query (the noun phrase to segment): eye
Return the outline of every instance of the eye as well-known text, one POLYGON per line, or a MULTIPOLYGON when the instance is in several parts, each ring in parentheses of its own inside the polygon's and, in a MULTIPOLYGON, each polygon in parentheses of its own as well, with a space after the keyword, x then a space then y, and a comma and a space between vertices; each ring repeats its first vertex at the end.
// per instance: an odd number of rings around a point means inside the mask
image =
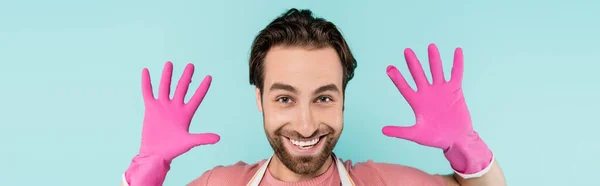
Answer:
POLYGON ((317 102, 326 102, 324 103, 329 102, 330 102, 333 100, 329 97, 324 96, 320 97, 317 99, 317 102))
POLYGON ((281 97, 277 99, 278 102, 285 103, 286 104, 291 102, 291 98, 287 97, 281 97))

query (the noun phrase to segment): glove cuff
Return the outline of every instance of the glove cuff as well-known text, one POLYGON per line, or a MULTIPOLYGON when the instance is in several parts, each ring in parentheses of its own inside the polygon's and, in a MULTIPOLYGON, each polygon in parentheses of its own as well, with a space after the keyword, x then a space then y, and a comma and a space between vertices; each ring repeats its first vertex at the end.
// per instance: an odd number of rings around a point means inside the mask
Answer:
POLYGON ((483 140, 479 137, 478 133, 474 132, 465 138, 456 142, 450 147, 444 151, 444 155, 450 163, 454 171, 460 176, 466 179, 479 177, 483 175, 488 172, 492 165, 494 160, 494 156, 483 140))
POLYGON ((167 173, 170 169, 170 165, 171 161, 166 160, 162 158, 154 156, 142 155, 136 155, 131 162, 129 167, 124 174, 124 178, 127 185, 132 186, 162 186, 165 179, 167 173))

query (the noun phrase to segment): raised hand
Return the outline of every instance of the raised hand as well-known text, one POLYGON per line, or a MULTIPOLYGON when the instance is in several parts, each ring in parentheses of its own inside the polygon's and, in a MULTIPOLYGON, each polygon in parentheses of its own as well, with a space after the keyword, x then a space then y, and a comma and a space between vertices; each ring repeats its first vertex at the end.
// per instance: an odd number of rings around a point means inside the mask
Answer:
POLYGON ((422 145, 443 149, 446 157, 450 162, 452 166, 458 173, 469 174, 480 172, 488 167, 492 160, 491 152, 473 129, 470 114, 462 90, 463 66, 463 58, 462 49, 456 48, 454 55, 454 63, 449 81, 445 80, 439 52, 435 44, 430 44, 428 50, 430 68, 433 82, 429 84, 421 65, 414 52, 409 48, 404 51, 406 62, 417 87, 416 91, 412 89, 399 71, 393 65, 387 66, 387 74, 414 111, 416 121, 414 125, 406 127, 398 126, 386 126, 382 129, 383 135, 409 140, 422 145))
POLYGON ((145 111, 143 124, 141 145, 139 153, 133 160, 125 175, 127 182, 132 186, 157 186, 162 184, 167 173, 170 168, 171 161, 178 156, 188 151, 195 146, 211 144, 215 144, 220 140, 220 136, 212 133, 196 134, 190 134, 188 130, 193 116, 206 94, 208 90, 212 80, 211 76, 206 76, 188 103, 184 101, 194 70, 193 64, 188 64, 185 69, 176 89, 172 99, 170 99, 170 91, 173 66, 171 62, 167 62, 164 67, 158 93, 158 98, 154 98, 152 86, 148 69, 143 69, 142 76, 142 91, 145 107, 145 111))

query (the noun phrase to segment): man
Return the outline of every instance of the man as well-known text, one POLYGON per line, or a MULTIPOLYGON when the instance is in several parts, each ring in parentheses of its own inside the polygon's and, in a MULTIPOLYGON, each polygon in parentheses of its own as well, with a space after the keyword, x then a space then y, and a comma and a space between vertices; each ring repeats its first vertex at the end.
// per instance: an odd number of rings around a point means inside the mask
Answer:
MULTIPOLYGON (((356 61, 344 39, 334 24, 320 18, 314 18, 309 10, 291 9, 276 19, 260 32, 253 43, 250 58, 250 83, 255 86, 257 108, 263 115, 265 133, 275 153, 272 157, 254 164, 239 163, 228 166, 219 166, 207 171, 197 179, 191 182, 189 186, 286 185, 364 185, 368 186, 385 185, 457 185, 468 186, 505 185, 504 177, 491 152, 473 129, 461 87, 463 68, 462 50, 458 47, 455 53, 451 80, 445 81, 440 58, 435 44, 429 46, 429 59, 433 82, 429 83, 420 64, 411 49, 405 49, 406 61, 417 86, 417 91, 411 89, 404 78, 394 66, 388 66, 387 74, 413 109, 417 120, 416 125, 409 127, 387 126, 383 128, 383 134, 412 141, 427 146, 442 149, 456 174, 447 176, 426 174, 422 171, 406 166, 368 161, 354 164, 350 161, 343 162, 332 153, 343 128, 344 93, 356 67, 356 61)), ((153 95, 148 70, 144 68, 142 85, 145 109, 141 148, 124 175, 123 185, 140 186, 153 186, 162 185, 172 160, 196 146, 217 143, 220 138, 217 134, 188 134, 188 128, 192 117, 205 95, 211 82, 211 77, 207 76, 188 103, 183 103, 193 72, 193 65, 189 64, 185 69, 172 98, 169 99, 172 65, 169 61, 164 67, 157 99, 153 95)))

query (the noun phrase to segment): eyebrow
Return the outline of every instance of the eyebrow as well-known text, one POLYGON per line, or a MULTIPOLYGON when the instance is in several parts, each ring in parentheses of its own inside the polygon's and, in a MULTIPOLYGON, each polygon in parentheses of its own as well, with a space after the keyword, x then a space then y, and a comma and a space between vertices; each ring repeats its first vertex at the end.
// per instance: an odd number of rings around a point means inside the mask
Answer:
POLYGON ((283 90, 295 93, 297 93, 297 90, 292 86, 287 84, 279 83, 274 83, 270 88, 269 90, 271 91, 278 90, 283 90))
POLYGON ((338 92, 340 91, 338 87, 334 84, 331 84, 323 86, 320 87, 316 90, 315 90, 313 94, 318 94, 329 91, 338 92))
MULTIPOLYGON (((277 90, 281 90, 288 91, 294 93, 298 93, 298 91, 292 86, 287 84, 279 83, 274 83, 270 88, 269 90, 272 91, 277 90)), ((338 92, 340 92, 339 88, 334 84, 329 84, 320 87, 313 92, 313 94, 317 94, 329 91, 338 92)))

